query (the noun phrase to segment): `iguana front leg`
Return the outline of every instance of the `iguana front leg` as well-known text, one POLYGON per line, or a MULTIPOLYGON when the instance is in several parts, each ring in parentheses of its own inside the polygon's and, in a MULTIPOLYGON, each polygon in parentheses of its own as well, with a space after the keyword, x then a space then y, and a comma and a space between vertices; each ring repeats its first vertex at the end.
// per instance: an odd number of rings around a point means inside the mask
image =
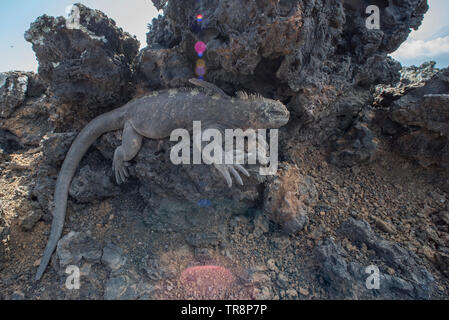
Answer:
POLYGON ((142 144, 143 137, 135 131, 130 122, 126 122, 124 127, 122 141, 122 145, 115 150, 114 158, 113 163, 113 170, 115 173, 116 180, 118 184, 124 183, 129 176, 127 166, 129 166, 128 161, 132 160, 137 154, 141 148, 142 144))
MULTIPOLYGON (((241 185, 243 185, 243 181, 238 171, 239 171, 248 177, 250 176, 249 172, 241 165, 235 162, 236 159, 244 159, 245 153, 241 150, 235 150, 236 154, 235 159, 232 155, 228 155, 230 159, 234 159, 234 164, 226 164, 225 160, 227 156, 223 149, 221 144, 220 144, 215 141, 209 144, 209 148, 213 146, 214 150, 219 150, 221 156, 213 157, 206 153, 202 152, 203 148, 203 142, 202 137, 194 136, 193 139, 194 143, 194 147, 202 154, 202 158, 205 163, 209 164, 213 164, 216 169, 222 174, 225 179, 230 189, 232 187, 233 181, 231 175, 234 176, 235 180, 241 185), (217 158, 221 158, 221 161, 217 162, 217 158)), ((220 126, 212 126, 203 131, 203 136, 209 130, 217 130, 221 132, 220 126)))

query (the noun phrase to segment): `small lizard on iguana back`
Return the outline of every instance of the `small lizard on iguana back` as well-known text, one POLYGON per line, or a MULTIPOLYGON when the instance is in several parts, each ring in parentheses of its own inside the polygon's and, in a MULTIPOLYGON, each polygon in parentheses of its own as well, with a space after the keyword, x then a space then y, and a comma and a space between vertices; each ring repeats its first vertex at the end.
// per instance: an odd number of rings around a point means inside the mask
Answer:
MULTIPOLYGON (((122 145, 116 149, 113 162, 113 168, 118 184, 122 183, 129 175, 127 169, 128 161, 132 160, 137 154, 141 148, 143 137, 154 139, 161 139, 169 137, 174 129, 192 129, 193 121, 200 121, 208 128, 245 129, 272 129, 284 126, 289 121, 289 113, 287 109, 281 102, 254 95, 249 96, 245 93, 239 92, 235 98, 229 96, 219 88, 210 83, 192 78, 190 82, 198 88, 185 88, 164 90, 133 100, 122 107, 100 116, 93 120, 81 131, 69 150, 61 169, 57 180, 54 197, 55 207, 50 237, 36 275, 36 281, 41 278, 47 266, 61 236, 64 224, 69 187, 78 165, 84 155, 95 140, 105 133, 123 128, 122 145)), ((248 176, 250 175, 241 165, 213 164, 223 174, 230 187, 232 186, 231 173, 241 185, 242 181, 236 169, 248 176)))

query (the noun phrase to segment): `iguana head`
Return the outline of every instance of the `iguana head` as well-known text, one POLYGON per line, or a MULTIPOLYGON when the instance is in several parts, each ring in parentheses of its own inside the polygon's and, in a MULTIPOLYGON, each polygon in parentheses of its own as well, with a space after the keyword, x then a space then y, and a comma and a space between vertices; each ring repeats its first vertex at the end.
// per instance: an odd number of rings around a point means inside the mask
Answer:
POLYGON ((238 92, 237 97, 245 107, 240 109, 242 118, 247 118, 249 123, 249 128, 260 129, 270 129, 279 128, 287 124, 290 117, 290 113, 284 104, 279 101, 266 98, 259 95, 248 95, 243 92, 238 92))

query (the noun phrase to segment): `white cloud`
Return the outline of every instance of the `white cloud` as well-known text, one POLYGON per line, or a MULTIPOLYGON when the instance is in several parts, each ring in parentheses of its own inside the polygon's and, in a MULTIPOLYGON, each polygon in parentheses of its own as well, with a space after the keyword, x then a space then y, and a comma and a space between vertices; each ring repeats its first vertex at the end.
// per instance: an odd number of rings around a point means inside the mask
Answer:
POLYGON ((428 40, 417 40, 409 39, 395 52, 392 55, 394 58, 399 60, 406 59, 411 59, 419 57, 428 58, 432 58, 438 56, 445 55, 449 55, 449 36, 428 40))

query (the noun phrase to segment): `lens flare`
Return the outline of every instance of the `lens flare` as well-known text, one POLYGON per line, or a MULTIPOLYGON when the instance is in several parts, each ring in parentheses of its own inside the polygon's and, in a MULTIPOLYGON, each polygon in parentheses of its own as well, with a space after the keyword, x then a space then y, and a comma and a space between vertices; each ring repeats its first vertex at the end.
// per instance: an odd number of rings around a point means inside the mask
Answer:
POLYGON ((207 47, 205 43, 201 41, 200 41, 195 44, 195 50, 200 57, 202 57, 204 53, 207 49, 207 47))
POLYGON ((197 67, 195 71, 196 75, 200 77, 204 77, 204 76, 206 73, 206 68, 204 67, 197 67))
POLYGON ((196 299, 216 299, 224 297, 227 289, 235 282, 235 278, 229 270, 220 266, 208 265, 210 266, 202 266, 190 267, 182 272, 179 280, 182 287, 188 296, 193 297, 196 299))
POLYGON ((200 59, 198 61, 197 59, 196 67, 199 68, 204 68, 206 67, 206 63, 205 60, 201 59, 200 59))

